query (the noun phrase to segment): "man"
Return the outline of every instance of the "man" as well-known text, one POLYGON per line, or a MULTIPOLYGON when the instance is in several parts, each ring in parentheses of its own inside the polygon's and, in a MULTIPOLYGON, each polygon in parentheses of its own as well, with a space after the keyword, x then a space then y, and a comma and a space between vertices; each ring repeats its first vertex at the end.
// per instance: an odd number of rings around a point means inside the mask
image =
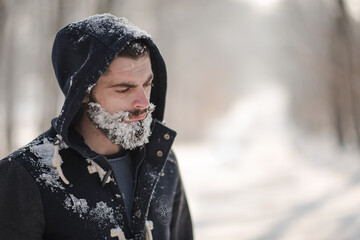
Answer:
POLYGON ((52 55, 53 66, 61 89, 66 97, 60 116, 52 121, 52 127, 29 144, 0 161, 0 239, 13 240, 67 239, 153 239, 157 240, 166 239, 192 240, 192 226, 188 207, 176 160, 171 148, 176 133, 161 124, 164 112, 166 88, 166 71, 164 62, 157 48, 148 35, 123 18, 118 18, 108 14, 91 16, 82 21, 71 24, 60 30, 55 39, 52 55))

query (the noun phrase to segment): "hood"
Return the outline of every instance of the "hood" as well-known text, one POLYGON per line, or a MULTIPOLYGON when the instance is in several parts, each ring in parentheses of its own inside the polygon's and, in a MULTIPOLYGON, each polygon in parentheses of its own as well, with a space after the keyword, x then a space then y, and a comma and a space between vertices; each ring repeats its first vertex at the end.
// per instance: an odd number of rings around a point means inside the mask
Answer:
POLYGON ((166 69, 164 61, 157 47, 153 42, 151 38, 146 32, 141 30, 124 18, 119 18, 109 14, 101 14, 92 16, 81 21, 69 24, 57 33, 55 39, 52 52, 52 62, 56 77, 60 87, 65 96, 64 104, 60 113, 57 119, 53 121, 53 125, 57 133, 62 136, 64 142, 69 144, 68 135, 69 127, 74 124, 82 112, 82 101, 100 77, 110 64, 129 42, 136 39, 144 39, 149 47, 152 67, 154 75, 154 86, 151 93, 150 100, 157 107, 153 113, 153 118, 162 121, 164 113, 167 81, 166 69))

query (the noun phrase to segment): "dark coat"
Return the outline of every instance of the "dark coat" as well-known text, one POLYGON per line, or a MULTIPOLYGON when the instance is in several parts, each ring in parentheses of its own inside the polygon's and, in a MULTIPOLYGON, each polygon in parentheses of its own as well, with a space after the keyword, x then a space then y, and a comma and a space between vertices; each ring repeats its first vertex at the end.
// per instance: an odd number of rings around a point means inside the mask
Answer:
POLYGON ((95 16, 69 25, 59 32, 55 40, 53 51, 53 64, 59 84, 65 95, 65 102, 59 117, 53 120, 51 129, 38 137, 28 145, 0 161, 0 239, 12 240, 69 239, 97 240, 102 239, 121 239, 120 235, 113 237, 116 232, 123 232, 127 239, 146 239, 146 232, 150 231, 154 240, 170 239, 189 240, 193 238, 191 219, 176 159, 171 149, 176 133, 160 123, 164 112, 166 87, 166 71, 164 62, 157 48, 148 35, 124 20, 107 14, 95 16), (106 157, 91 151, 82 138, 72 127, 82 110, 82 100, 111 62, 129 41, 139 38, 145 39, 150 47, 151 58, 155 85, 150 99, 157 107, 153 115, 152 134, 147 144, 140 148, 131 151, 131 158, 136 162, 132 215, 128 218, 123 198, 106 157), (60 168, 53 167, 53 160, 60 155, 62 162, 60 168), (62 139, 61 146, 57 147, 60 143, 57 138, 62 139))
MULTIPOLYGON (((62 168, 64 175, 69 181, 69 186, 63 183, 55 169, 51 164, 54 149, 53 144, 56 132, 52 129, 42 135, 31 143, 0 162, 0 239, 18 240, 63 239, 85 239, 90 240, 111 239, 110 234, 111 229, 121 228, 127 239, 145 239, 145 220, 151 220, 154 226, 152 233, 153 239, 178 239, 188 240, 192 239, 192 227, 188 207, 175 157, 170 149, 175 133, 161 124, 156 122, 151 140, 144 148, 132 152, 132 156, 137 164, 132 223, 130 229, 124 202, 115 180, 102 186, 102 182, 97 173, 90 174, 87 167, 91 165, 81 154, 70 148, 59 150, 63 161, 62 168), (168 133, 171 139, 164 137, 168 133)), ((95 161, 106 173, 111 169, 104 156, 99 155, 91 161, 95 161)))

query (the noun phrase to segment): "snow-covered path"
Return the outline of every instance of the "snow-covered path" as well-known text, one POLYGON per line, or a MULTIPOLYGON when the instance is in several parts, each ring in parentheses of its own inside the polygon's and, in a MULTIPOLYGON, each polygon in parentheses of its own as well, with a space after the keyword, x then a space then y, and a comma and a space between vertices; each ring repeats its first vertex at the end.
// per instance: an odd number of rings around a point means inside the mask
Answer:
POLYGON ((207 141, 182 144, 176 144, 174 148, 179 160, 194 220, 197 240, 214 239, 294 240, 343 239, 354 240, 360 237, 360 161, 358 153, 352 150, 341 150, 327 138, 316 138, 296 132, 287 119, 287 94, 281 87, 273 85, 254 91, 234 105, 230 113, 214 125, 207 141))

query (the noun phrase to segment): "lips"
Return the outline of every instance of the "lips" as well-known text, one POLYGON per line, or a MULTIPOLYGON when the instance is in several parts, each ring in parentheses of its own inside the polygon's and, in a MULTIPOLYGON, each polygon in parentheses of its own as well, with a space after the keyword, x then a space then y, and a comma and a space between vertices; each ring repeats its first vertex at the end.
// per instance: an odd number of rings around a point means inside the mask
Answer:
POLYGON ((128 122, 139 121, 145 119, 148 113, 147 111, 139 115, 131 117, 126 121, 128 122))
POLYGON ((153 104, 150 104, 150 106, 148 108, 140 110, 136 110, 131 112, 127 112, 129 113, 128 117, 125 118, 125 122, 131 122, 144 120, 148 115, 149 114, 150 114, 154 111, 155 107, 153 104))

